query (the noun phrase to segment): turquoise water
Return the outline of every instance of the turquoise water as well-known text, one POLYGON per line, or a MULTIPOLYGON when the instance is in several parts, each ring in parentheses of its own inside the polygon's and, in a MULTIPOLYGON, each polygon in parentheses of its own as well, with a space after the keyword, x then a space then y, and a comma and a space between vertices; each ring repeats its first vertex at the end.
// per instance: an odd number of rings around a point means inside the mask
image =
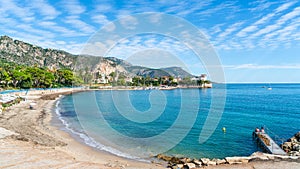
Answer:
POLYGON ((300 130, 300 84, 272 84, 272 90, 267 90, 264 84, 229 84, 225 86, 227 87, 215 85, 213 89, 181 89, 161 91, 152 91, 148 90, 134 91, 102 91, 77 93, 63 97, 57 104, 57 114, 68 130, 74 134, 79 136, 85 143, 98 149, 105 150, 118 155, 131 158, 146 157, 167 149, 166 154, 196 158, 206 157, 211 158, 223 158, 227 156, 246 156, 260 150, 252 139, 252 132, 255 127, 265 126, 269 134, 279 143, 288 138, 300 130), (209 114, 215 119, 211 122, 218 122, 218 115, 222 115, 219 123, 209 124, 208 130, 213 130, 212 135, 203 143, 199 143, 199 136, 209 114), (216 94, 214 99, 223 98, 224 91, 226 91, 226 100, 223 112, 221 107, 215 106, 211 107, 213 93, 216 94), (163 139, 157 141, 149 139, 157 136, 163 136, 163 139), (226 127, 226 133, 222 132, 222 127, 226 127), (150 116, 160 111, 157 116, 150 116), (130 117, 133 113, 137 117, 130 117), (129 98, 130 102, 124 102, 129 98), (213 112, 209 112, 212 108, 213 112))

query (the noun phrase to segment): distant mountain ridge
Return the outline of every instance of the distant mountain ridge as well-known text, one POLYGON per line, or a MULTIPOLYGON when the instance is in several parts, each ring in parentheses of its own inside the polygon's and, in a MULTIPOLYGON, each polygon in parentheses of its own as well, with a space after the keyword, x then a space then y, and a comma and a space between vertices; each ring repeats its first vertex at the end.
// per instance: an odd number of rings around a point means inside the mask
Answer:
POLYGON ((15 40, 7 36, 0 36, 0 58, 12 62, 25 65, 32 66, 36 65, 42 67, 46 67, 50 69, 55 69, 68 68, 76 72, 96 74, 97 73, 108 75, 115 71, 119 75, 121 74, 128 77, 140 76, 149 77, 160 77, 165 76, 182 77, 180 78, 188 77, 192 77, 193 75, 179 67, 173 67, 157 69, 133 65, 127 61, 113 57, 98 57, 87 55, 75 55, 61 50, 51 49, 47 48, 47 49, 24 42, 23 41, 15 40))

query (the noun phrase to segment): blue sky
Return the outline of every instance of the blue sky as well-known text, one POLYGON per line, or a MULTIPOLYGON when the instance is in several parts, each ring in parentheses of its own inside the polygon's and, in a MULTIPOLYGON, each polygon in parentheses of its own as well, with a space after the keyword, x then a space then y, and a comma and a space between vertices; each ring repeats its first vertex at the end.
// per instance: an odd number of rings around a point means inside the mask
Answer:
MULTIPOLYGON (((134 0, 130 1, 94 0, 89 1, 79 0, 58 1, 50 0, 2 0, 0 4, 0 34, 8 36, 47 48, 62 49, 74 54, 82 53, 83 48, 91 37, 105 25, 122 17, 144 12, 158 12, 173 15, 185 19, 202 31, 214 47, 223 66, 227 82, 261 82, 265 83, 280 82, 300 82, 300 2, 296 0, 285 1, 281 0, 236 1, 216 0, 192 0, 188 1, 178 0, 170 1, 164 0, 156 1, 134 0)), ((130 38, 119 43, 119 46, 126 46, 129 52, 139 49, 146 50, 150 46, 160 45, 160 49, 153 52, 154 54, 162 48, 177 49, 184 59, 189 53, 179 49, 183 46, 173 38, 145 35, 130 38)), ((200 66, 190 66, 191 72, 198 74, 206 71, 200 66)), ((110 56, 118 55, 122 58, 117 46, 110 56)), ((163 52, 166 56, 173 52, 168 50, 163 52)), ((133 56, 138 56, 139 50, 133 56)), ((130 57, 129 60, 135 61, 130 57)))

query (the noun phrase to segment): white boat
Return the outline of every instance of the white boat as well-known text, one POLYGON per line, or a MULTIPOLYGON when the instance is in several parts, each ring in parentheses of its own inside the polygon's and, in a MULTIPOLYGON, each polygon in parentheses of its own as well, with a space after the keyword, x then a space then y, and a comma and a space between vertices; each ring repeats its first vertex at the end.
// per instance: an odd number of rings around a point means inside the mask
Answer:
POLYGON ((271 84, 269 82, 269 87, 266 89, 271 90, 272 90, 271 84))

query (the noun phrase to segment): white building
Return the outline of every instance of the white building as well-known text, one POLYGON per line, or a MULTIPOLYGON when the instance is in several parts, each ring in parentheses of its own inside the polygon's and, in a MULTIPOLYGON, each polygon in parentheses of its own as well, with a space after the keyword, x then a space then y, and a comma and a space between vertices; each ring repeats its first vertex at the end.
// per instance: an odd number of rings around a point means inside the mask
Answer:
POLYGON ((207 75, 205 74, 201 74, 200 79, 202 81, 206 81, 207 79, 207 75))

